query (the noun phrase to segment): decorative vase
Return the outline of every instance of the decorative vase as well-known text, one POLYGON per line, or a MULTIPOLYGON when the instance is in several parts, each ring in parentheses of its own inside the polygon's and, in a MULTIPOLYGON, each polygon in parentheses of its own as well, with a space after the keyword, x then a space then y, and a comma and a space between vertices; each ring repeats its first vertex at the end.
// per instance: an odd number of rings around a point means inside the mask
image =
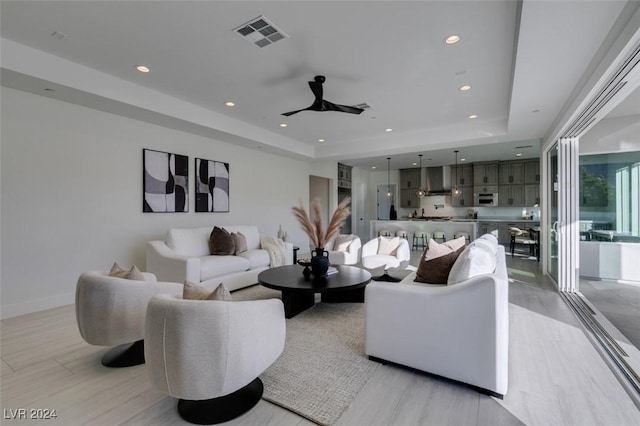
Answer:
POLYGON ((324 248, 316 248, 314 252, 311 253, 311 271, 314 276, 319 277, 325 276, 329 268, 329 264, 328 251, 324 250, 324 248))

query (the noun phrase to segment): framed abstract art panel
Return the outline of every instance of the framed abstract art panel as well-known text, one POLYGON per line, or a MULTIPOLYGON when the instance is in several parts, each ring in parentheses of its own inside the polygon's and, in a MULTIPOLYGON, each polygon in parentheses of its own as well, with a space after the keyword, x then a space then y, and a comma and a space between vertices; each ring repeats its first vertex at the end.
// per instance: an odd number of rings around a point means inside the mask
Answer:
POLYGON ((188 156, 181 155, 147 149, 143 149, 143 188, 144 193, 143 212, 188 212, 188 156))
POLYGON ((229 163, 195 158, 196 181, 195 188, 196 197, 195 208, 195 212, 229 212, 229 183, 230 179, 229 168, 229 163))

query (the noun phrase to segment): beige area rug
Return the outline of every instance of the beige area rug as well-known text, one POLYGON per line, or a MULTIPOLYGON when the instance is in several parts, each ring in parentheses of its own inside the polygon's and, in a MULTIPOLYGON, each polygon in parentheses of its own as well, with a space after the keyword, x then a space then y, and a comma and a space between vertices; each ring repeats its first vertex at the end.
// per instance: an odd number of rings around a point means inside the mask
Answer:
MULTIPOLYGON (((340 303, 334 304, 320 303, 287 321, 287 334, 285 348, 279 359, 260 376, 264 384, 263 399, 272 402, 321 425, 332 425, 337 421, 380 365, 368 359, 364 351, 364 303, 340 303)), ((232 293, 234 300, 260 299, 280 296, 278 292, 259 286, 232 293)))

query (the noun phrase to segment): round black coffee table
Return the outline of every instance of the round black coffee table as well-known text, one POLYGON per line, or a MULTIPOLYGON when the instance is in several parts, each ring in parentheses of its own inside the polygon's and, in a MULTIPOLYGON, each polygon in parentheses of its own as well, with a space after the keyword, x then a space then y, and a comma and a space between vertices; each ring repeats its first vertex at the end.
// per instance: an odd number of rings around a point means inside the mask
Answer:
POLYGON ((338 273, 324 277, 313 277, 305 278, 303 274, 303 267, 298 265, 289 265, 267 269, 258 275, 258 282, 265 287, 282 291, 282 300, 284 305, 286 318, 290 318, 315 304, 315 293, 321 293, 321 301, 330 303, 351 302, 364 302, 364 288, 371 280, 371 274, 364 269, 344 265, 336 266, 338 273))

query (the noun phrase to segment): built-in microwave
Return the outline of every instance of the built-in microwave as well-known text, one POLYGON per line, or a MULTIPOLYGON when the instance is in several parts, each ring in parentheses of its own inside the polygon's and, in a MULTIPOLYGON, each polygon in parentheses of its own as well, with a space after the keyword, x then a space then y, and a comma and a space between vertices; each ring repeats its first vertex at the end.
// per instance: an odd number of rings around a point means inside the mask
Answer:
POLYGON ((474 196, 475 206, 483 207, 484 206, 498 206, 498 193, 475 193, 474 196))

